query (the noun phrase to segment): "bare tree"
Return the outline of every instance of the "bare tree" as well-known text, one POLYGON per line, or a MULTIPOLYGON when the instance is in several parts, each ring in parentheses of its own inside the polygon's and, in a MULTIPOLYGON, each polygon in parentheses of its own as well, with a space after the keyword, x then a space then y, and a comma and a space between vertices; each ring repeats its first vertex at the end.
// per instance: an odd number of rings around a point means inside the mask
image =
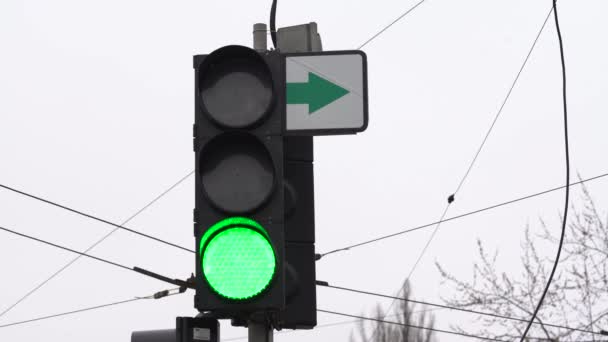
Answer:
MULTIPOLYGON (((607 220, 601 217, 587 188, 583 184, 582 204, 580 208, 572 206, 572 216, 568 224, 564 246, 558 269, 539 313, 537 322, 530 331, 531 340, 558 341, 595 341, 606 340, 592 334, 547 326, 547 323, 557 325, 592 331, 608 330, 608 239, 607 220)), ((469 308, 507 316, 527 319, 531 316, 544 289, 554 260, 538 255, 538 246, 549 245, 556 248, 559 240, 559 232, 549 229, 542 218, 540 222, 541 233, 532 235, 529 225, 526 227, 521 256, 522 274, 518 277, 499 271, 496 265, 497 251, 491 253, 487 252, 482 243, 478 239, 479 261, 474 263, 473 281, 465 281, 457 278, 448 272, 437 262, 437 266, 446 283, 455 288, 458 297, 444 299, 447 305, 463 308, 469 308)), ((517 341, 523 332, 526 323, 502 319, 489 316, 479 316, 480 327, 477 334, 486 337, 517 341)), ((466 329, 471 333, 471 326, 466 329)), ((461 331, 460 327, 453 327, 461 331)))
MULTIPOLYGON (((391 324, 373 321, 371 323, 371 327, 368 332, 366 328, 365 321, 360 321, 358 327, 359 340, 363 342, 433 342, 434 338, 433 331, 411 327, 413 325, 428 328, 433 328, 434 324, 434 319, 433 314, 428 312, 428 309, 416 309, 417 305, 404 301, 399 301, 399 304, 396 315, 386 315, 383 311, 379 304, 377 305, 374 317, 380 320, 385 320, 401 324, 391 324)), ((402 289, 402 298, 409 299, 411 295, 411 288, 407 280, 402 289)), ((351 342, 355 342, 357 340, 351 335, 351 342)))

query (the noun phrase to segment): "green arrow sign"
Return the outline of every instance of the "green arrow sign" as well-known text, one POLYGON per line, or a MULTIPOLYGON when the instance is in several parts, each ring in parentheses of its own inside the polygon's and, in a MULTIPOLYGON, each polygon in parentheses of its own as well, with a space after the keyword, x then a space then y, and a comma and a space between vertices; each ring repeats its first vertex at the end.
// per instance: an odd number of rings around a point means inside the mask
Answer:
POLYGON ((311 114, 349 93, 349 91, 309 71, 308 76, 308 83, 287 83, 287 104, 309 104, 309 114, 311 114))

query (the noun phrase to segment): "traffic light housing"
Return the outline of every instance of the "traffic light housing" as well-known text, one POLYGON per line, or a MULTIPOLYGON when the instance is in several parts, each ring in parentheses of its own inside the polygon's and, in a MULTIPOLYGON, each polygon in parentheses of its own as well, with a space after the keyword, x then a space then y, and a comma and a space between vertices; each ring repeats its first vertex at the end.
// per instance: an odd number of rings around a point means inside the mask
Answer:
POLYGON ((195 80, 195 107, 194 148, 196 155, 194 230, 196 241, 196 284, 195 307, 200 311, 212 311, 217 318, 234 318, 238 322, 270 313, 276 328, 310 329, 316 325, 316 289, 315 282, 313 145, 311 136, 285 136, 286 99, 285 57, 276 51, 260 53, 242 46, 226 46, 206 55, 194 56, 195 80))
POLYGON ((207 317, 176 317, 176 329, 137 331, 133 332, 131 336, 131 342, 198 342, 202 341, 211 342, 220 342, 220 329, 219 320, 207 317))
POLYGON ((314 191, 313 156, 313 144, 312 137, 306 136, 289 136, 284 138, 285 202, 285 256, 286 306, 280 315, 280 324, 282 328, 293 329, 311 329, 317 324, 316 305, 315 242, 314 191))
POLYGON ((194 233, 196 240, 196 284, 195 307, 200 311, 213 311, 217 317, 230 318, 246 317, 255 312, 277 312, 285 308, 284 235, 284 139, 282 135, 285 103, 284 66, 280 54, 276 52, 260 53, 243 46, 226 46, 206 55, 194 56, 195 80, 195 108, 194 147, 196 158, 194 233))

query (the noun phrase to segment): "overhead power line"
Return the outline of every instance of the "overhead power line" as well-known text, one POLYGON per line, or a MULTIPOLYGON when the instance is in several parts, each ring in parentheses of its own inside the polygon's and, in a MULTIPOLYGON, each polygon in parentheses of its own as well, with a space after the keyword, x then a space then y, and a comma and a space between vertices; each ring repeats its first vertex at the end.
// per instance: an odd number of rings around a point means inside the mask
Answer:
POLYGON ((122 229, 146 238, 171 246, 189 252, 194 253, 194 251, 192 250, 178 245, 150 235, 125 227, 122 225, 115 223, 109 221, 90 214, 85 213, 77 210, 57 203, 25 192, 2 184, 0 184, 0 188, 3 188, 22 195, 54 206, 71 212, 94 220, 100 222, 116 227, 118 229, 122 229))
MULTIPOLYGON (((521 318, 507 316, 491 313, 468 309, 456 307, 412 299, 381 294, 373 292, 354 289, 326 284, 320 284, 316 284, 319 286, 361 294, 385 298, 430 306, 438 308, 446 309, 493 317, 503 319, 523 322, 527 322, 530 320, 521 318)), ((553 324, 547 323, 533 322, 536 324, 557 328, 586 333, 597 335, 605 335, 601 332, 597 332, 576 328, 553 324)))
POLYGON ((76 310, 61 313, 24 320, 6 324, 0 326, 2 328, 40 321, 59 317, 81 313, 124 304, 143 300, 152 299, 158 299, 179 294, 184 292, 177 292, 178 289, 172 289, 170 290, 166 290, 155 293, 155 294, 143 297, 137 297, 129 299, 106 304, 84 308, 76 310))
MULTIPOLYGON (((180 288, 175 288, 168 290, 160 291, 152 295, 141 297, 137 297, 130 299, 114 302, 96 306, 88 307, 71 311, 45 316, 0 325, 1 328, 24 324, 70 315, 91 311, 113 306, 116 306, 142 300, 153 299, 159 299, 180 294, 184 292, 179 292, 180 288)), ((326 328, 334 326, 357 323, 361 321, 361 319, 340 322, 324 324, 316 326, 315 329, 326 328)), ((223 341, 230 341, 247 339, 247 335, 243 337, 239 337, 226 339, 223 341)), ((427 309, 415 311, 412 313, 419 313, 423 312, 436 311, 437 309, 427 309)), ((279 333, 292 333, 297 332, 297 330, 284 330, 279 333)), ((392 315, 389 317, 398 316, 398 314, 392 315)))
POLYGON ((29 239, 57 248, 87 257, 110 265, 124 269, 128 270, 132 270, 132 268, 98 257, 92 255, 77 251, 67 247, 63 246, 41 239, 25 234, 3 227, 0 227, 0 230, 29 239))
POLYGON ((565 163, 566 185, 564 205, 564 211, 562 219, 561 235, 558 248, 553 267, 544 290, 531 318, 527 325, 519 342, 524 342, 528 332, 533 323, 536 318, 551 284, 557 268, 560 259, 566 231, 569 202, 570 186, 569 188, 570 176, 569 139, 568 134, 568 121, 567 98, 566 67, 565 62, 563 41, 558 17, 557 4, 557 0, 552 0, 553 7, 553 11, 559 44, 561 64, 562 84, 563 117, 564 133, 565 163))
POLYGON ((409 14, 413 11, 424 2, 427 0, 421 0, 412 7, 402 14, 392 22, 379 31, 358 47, 357 49, 361 49, 382 34, 392 26, 409 14))
POLYGON ((512 83, 493 120, 480 145, 477 150, 464 175, 458 185, 455 193, 458 193, 465 181, 468 177, 494 128, 505 107, 529 60, 542 34, 550 17, 552 9, 547 15, 532 44, 517 74, 512 83))
MULTIPOLYGON (((323 324, 315 326, 314 330, 315 330, 337 326, 357 323, 363 321, 362 319, 353 320, 331 323, 323 324)), ((239 337, 224 339, 222 340, 226 342, 229 341, 243 340, 248 339, 248 336, 243 336, 239 337)), ((441 308, 437 308, 433 309, 429 309, 413 311, 412 314, 441 310, 441 308)), ((278 332, 278 334, 286 334, 298 332, 302 332, 302 330, 283 330, 278 332)), ((402 314, 401 313, 388 316, 386 317, 394 317, 399 316, 402 314)))
MULTIPOLYGON (((448 202, 441 217, 432 233, 409 273, 405 281, 408 281, 420 263, 421 260, 425 254, 440 228, 442 222, 455 198, 461 189, 465 181, 468 177, 481 152, 493 130, 521 75, 547 23, 550 13, 549 13, 537 35, 523 63, 497 113, 478 149, 473 159, 469 165, 464 175, 461 179, 456 189, 448 198, 448 202)), ((389 306, 388 312, 392 308, 394 301, 389 306)))
POLYGON ((90 307, 72 311, 46 316, 15 322, 3 325, 0 325, 0 328, 4 328, 12 326, 50 319, 58 317, 70 315, 83 312, 95 310, 112 306, 129 303, 142 300, 138 298, 133 298, 131 299, 125 300, 106 304, 97 306, 90 307))
MULTIPOLYGON (((45 285, 64 271, 81 258, 83 255, 77 255, 76 257, 68 262, 39 284, 29 291, 0 313, 0 318, 10 311, 45 285)), ((195 171, 191 171, 183 177, 162 192, 157 196, 135 212, 119 225, 123 226, 138 216, 182 183, 192 175, 195 171)), ((86 249, 85 248, 84 253, 88 253, 89 252, 103 242, 121 228, 116 227, 112 230, 96 241, 86 249)))
POLYGON ((318 312, 322 312, 330 314, 342 316, 355 318, 363 320, 372 321, 380 323, 396 325, 400 326, 432 331, 436 332, 461 336, 465 337, 491 341, 507 342, 509 341, 497 339, 485 337, 464 333, 446 330, 433 328, 407 324, 399 322, 387 321, 386 320, 349 314, 326 310, 321 309, 317 309, 318 312))
POLYGON ((419 264, 434 238, 438 231, 448 212, 451 203, 448 203, 445 208, 440 218, 437 222, 437 224, 431 235, 427 241, 427 242, 423 248, 407 276, 404 282, 404 283, 408 281, 409 280, 419 264))
MULTIPOLYGON (((498 208, 543 195, 566 188, 566 186, 560 186, 543 191, 531 194, 511 200, 486 207, 459 215, 444 219, 444 220, 431 223, 397 232, 392 234, 381 236, 377 238, 340 248, 321 254, 322 257, 335 253, 349 250, 401 235, 434 226, 439 223, 451 221, 498 208)), ((570 186, 578 185, 602 178, 608 176, 608 172, 600 175, 575 182, 570 184, 570 186)))
MULTIPOLYGON (((431 235, 428 239, 426 243, 408 274, 403 283, 407 283, 416 269, 425 254, 438 231, 444 219, 447 214, 451 204, 453 200, 453 197, 451 197, 446 206, 431 235)), ((390 304, 386 315, 382 318, 385 319, 395 303, 394 299, 390 304)), ((374 329, 370 338, 369 341, 372 341, 378 329, 374 329)), ((397 290, 397 296, 401 291, 402 290, 397 290)))
POLYGON ((269 22, 271 39, 273 43, 274 48, 276 49, 278 48, 277 44, 276 23, 277 0, 273 0, 271 6, 270 17, 269 22))
POLYGON ((0 230, 16 235, 35 241, 60 249, 96 260, 113 266, 131 271, 166 282, 186 288, 191 287, 191 284, 187 281, 165 277, 150 271, 137 267, 130 267, 111 261, 85 253, 41 239, 22 233, 4 227, 0 227, 0 230))

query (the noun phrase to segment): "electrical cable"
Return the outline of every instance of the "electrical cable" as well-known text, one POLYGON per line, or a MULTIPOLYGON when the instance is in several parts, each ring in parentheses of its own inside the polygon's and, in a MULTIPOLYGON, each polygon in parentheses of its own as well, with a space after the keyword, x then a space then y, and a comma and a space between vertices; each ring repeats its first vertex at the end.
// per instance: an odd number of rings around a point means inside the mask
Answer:
MULTIPOLYGON (((363 321, 361 318, 356 320, 352 320, 332 323, 323 324, 315 326, 314 330, 337 326, 342 325, 352 324, 363 321)), ((242 336, 238 337, 223 339, 224 342, 230 341, 243 340, 248 339, 248 336, 242 336)), ((412 314, 425 312, 436 311, 441 310, 441 308, 434 309, 429 309, 413 311, 412 314)), ((299 331, 297 330, 283 330, 276 334, 294 333, 299 331)), ((400 312, 399 314, 391 315, 388 317, 400 316, 401 314, 400 312)))
MULTIPOLYGON (((462 214, 444 219, 444 220, 431 223, 404 230, 391 234, 368 240, 355 244, 329 251, 320 255, 321 258, 328 255, 344 251, 348 251, 358 247, 370 244, 397 236, 435 226, 436 224, 451 221, 498 208, 536 197, 567 188, 567 186, 560 186, 514 199, 489 206, 462 214)), ((597 176, 581 180, 570 184, 570 186, 578 185, 602 178, 607 177, 608 173, 604 173, 597 176)))
MULTIPOLYGON (((420 260, 425 250, 426 250, 438 228, 440 223, 467 216, 487 210, 520 201, 526 199, 544 194, 564 188, 564 187, 555 188, 535 194, 526 196, 521 198, 485 208, 454 217, 445 220, 441 219, 437 222, 404 231, 379 238, 378 238, 361 243, 344 248, 337 249, 320 255, 319 259, 326 255, 341 251, 349 250, 353 248, 392 237, 424 228, 433 226, 437 223, 437 227, 428 241, 423 251, 419 256, 417 262, 408 275, 407 280, 410 277, 413 271, 420 260)), ((607 173, 599 176, 577 182, 574 184, 579 184, 608 175, 607 173)), ((389 306, 389 311, 394 304, 394 299, 389 306)), ((446 214, 448 207, 446 207, 443 216, 446 214)), ((375 334, 375 329, 372 338, 375 334)))
MULTIPOLYGON (((330 251, 321 255, 324 256, 341 251, 353 249, 357 247, 369 244, 396 236, 430 227, 442 222, 446 222, 462 218, 486 211, 494 209, 528 199, 566 188, 566 186, 561 186, 550 189, 525 196, 476 210, 452 217, 439 221, 409 229, 392 234, 384 236, 346 247, 330 251)), ((130 220, 147 208, 163 196, 170 190, 174 188, 190 176, 193 173, 191 172, 182 179, 145 206, 129 219, 130 220)), ((575 182, 570 184, 571 186, 578 185, 608 176, 608 172, 600 175, 575 182)), ((81 252, 70 250, 82 257, 81 252)), ((0 317, 7 312, 10 308, 1 313, 0 317)), ((94 247, 94 245, 86 250, 84 254, 94 247)), ((45 284, 43 283, 38 288, 45 284)))
MULTIPOLYGON (((468 168, 458 185, 455 191, 448 198, 448 202, 440 219, 439 222, 441 222, 449 210, 450 204, 454 202, 456 196, 459 192, 478 158, 489 137, 495 126, 497 121, 510 97, 514 88, 518 81, 543 31, 550 16, 551 12, 550 11, 534 40, 532 45, 509 90, 502 103, 502 104, 485 136, 468 168)), ((429 246, 433 240, 440 227, 440 223, 438 223, 419 256, 406 279, 407 282, 418 266, 422 258, 428 249, 429 246)))
MULTIPOLYGON (((519 318, 507 316, 491 313, 468 309, 456 307, 434 303, 393 296, 366 291, 343 287, 326 284, 321 285, 317 282, 317 286, 319 286, 356 293, 391 299, 396 300, 435 307, 438 308, 453 310, 492 317, 522 322, 528 322, 528 319, 519 318)), ((605 335, 600 332, 596 332, 588 330, 547 323, 534 322, 534 324, 539 324, 550 327, 558 328, 586 333, 596 335, 605 335)))
MULTIPOLYGON (((497 121, 501 114, 527 63, 543 31, 550 16, 551 12, 549 12, 530 49, 519 71, 493 121, 474 157, 463 177, 461 179, 456 189, 448 198, 448 203, 438 223, 418 257, 414 265, 410 271, 405 281, 409 280, 411 276, 417 268, 421 260, 428 249, 440 227, 441 222, 447 213, 452 202, 454 202, 455 198, 471 171, 489 137, 495 126, 497 121)), ((394 301, 392 301, 387 312, 392 308, 394 301)), ((420 1, 414 8, 421 4, 424 0, 420 1)), ((374 335, 372 334, 372 339, 374 335)))
POLYGON ((478 158, 490 135, 494 128, 506 105, 530 58, 539 40, 541 35, 544 30, 553 10, 552 8, 547 15, 530 48, 518 72, 505 97, 500 107, 482 141, 467 169, 467 170, 459 183, 455 192, 455 194, 459 192, 470 173, 478 158))
POLYGON ((63 246, 34 237, 26 234, 20 233, 10 229, 0 226, 0 230, 29 239, 51 246, 57 248, 77 254, 111 265, 124 269, 132 271, 132 268, 101 258, 93 256, 92 255, 77 251, 67 247, 63 246))
MULTIPOLYGON (((562 78, 563 115, 564 127, 565 162, 566 164, 566 184, 569 184, 570 176, 569 140, 568 133, 567 91, 566 74, 566 69, 563 42, 558 16, 557 7, 557 0, 552 0, 553 4, 553 11, 558 38, 560 51, 562 78)), ((520 342, 524 342, 528 332, 534 321, 535 320, 550 286, 559 263, 566 230, 569 201, 570 186, 566 186, 565 197, 564 210, 561 234, 558 250, 551 273, 548 280, 545 288, 533 314, 528 323, 520 340, 520 342)))
MULTIPOLYGON (((77 255, 76 257, 68 262, 43 281, 28 292, 15 302, 0 313, 0 318, 18 305, 49 282, 68 268, 82 257, 82 255, 77 255)), ((138 216, 175 188, 191 176, 195 171, 191 171, 157 196, 134 213, 121 223, 120 226, 123 226, 138 216)), ((117 227, 112 230, 99 239, 94 243, 84 250, 84 254, 89 252, 103 242, 118 230, 121 229, 117 227)))
POLYGON ((26 320, 0 325, 0 328, 3 328, 18 325, 60 317, 99 309, 123 304, 130 303, 137 301, 151 299, 158 299, 175 295, 183 293, 184 292, 174 292, 175 288, 171 290, 167 290, 161 291, 149 296, 141 297, 137 297, 130 299, 106 304, 65 312, 26 320))
POLYGON ((193 253, 195 253, 194 251, 184 247, 169 242, 152 236, 120 225, 109 221, 74 209, 57 203, 16 189, 2 184, 0 184, 0 188, 3 188, 22 195, 54 206, 71 212, 94 220, 100 222, 113 226, 119 229, 122 229, 149 239, 151 239, 164 244, 193 253))
POLYGON ((85 253, 41 239, 3 227, 0 227, 0 230, 33 240, 50 246, 84 256, 107 264, 131 271, 166 282, 185 288, 193 287, 193 285, 187 281, 176 279, 172 279, 138 267, 130 267, 111 261, 85 253))
POLYGON ((392 22, 374 35, 362 44, 357 48, 359 50, 375 39, 383 33, 389 28, 406 16, 414 10, 424 2, 427 0, 421 0, 416 4, 405 12, 392 22))
MULTIPOLYGON (((73 314, 95 310, 107 307, 119 305, 147 299, 157 299, 177 295, 183 293, 182 291, 175 291, 179 289, 177 287, 176 289, 164 290, 148 296, 140 297, 135 297, 131 299, 85 308, 61 313, 41 317, 0 325, 0 328, 24 324, 73 314)), ((356 320, 319 325, 315 327, 316 329, 355 323, 361 321, 361 319, 356 320)), ((223 341, 232 341, 236 340, 247 339, 247 336, 226 339, 223 341)), ((431 309, 425 309, 412 312, 413 313, 436 311, 431 309)), ((280 333, 292 333, 298 330, 290 330, 288 331, 283 331, 280 333)), ((394 317, 398 315, 390 315, 394 317)))
MULTIPOLYGON (((453 201, 453 196, 449 196, 448 203, 445 208, 436 226, 419 255, 416 261, 410 270, 410 271, 404 281, 404 284, 408 282, 425 254, 438 231, 440 227, 442 222, 447 214, 450 206, 453 201)), ((387 314, 382 318, 385 319, 392 308, 396 300, 392 300, 387 310, 387 314)), ((369 341, 373 340, 375 336, 377 329, 374 329, 370 338, 369 341)), ((401 291, 401 288, 397 292, 398 295, 401 291)))
POLYGON ((277 0, 273 0, 272 3, 271 7, 269 23, 270 29, 271 39, 273 43, 274 48, 277 49, 277 45, 276 24, 276 18, 277 0))
POLYGON ((330 314, 343 316, 346 317, 357 318, 363 320, 373 321, 375 322, 395 325, 414 328, 448 334, 457 335, 465 337, 491 341, 507 342, 506 340, 502 340, 491 338, 483 337, 475 335, 458 332, 445 330, 419 326, 415 325, 407 324, 399 322, 386 321, 382 319, 378 319, 374 318, 348 314, 332 311, 320 309, 317 309, 318 312, 322 312, 330 314))
POLYGON ((422 258, 425 254, 439 229, 442 221, 449 210, 450 204, 454 202, 456 196, 459 192, 480 154, 494 128, 497 121, 510 97, 510 96, 522 73, 543 31, 550 16, 551 12, 549 13, 535 38, 535 39, 525 58, 519 71, 493 121, 476 153, 474 158, 471 162, 455 191, 448 198, 448 202, 440 219, 439 222, 432 233, 409 273, 406 281, 410 279, 411 276, 418 266, 422 258))
POLYGON ((420 254, 419 255, 416 261, 412 267, 404 283, 408 281, 419 264, 422 258, 428 249, 435 236, 439 229, 441 225, 442 221, 444 221, 446 215, 449 209, 451 203, 448 203, 445 208, 436 226, 420 254))
POLYGON ((140 298, 134 298, 126 300, 112 303, 96 306, 86 308, 57 314, 30 319, 22 321, 15 322, 3 325, 0 325, 0 328, 2 328, 34 322, 68 315, 89 311, 103 308, 122 304, 129 303, 141 300, 140 298))

